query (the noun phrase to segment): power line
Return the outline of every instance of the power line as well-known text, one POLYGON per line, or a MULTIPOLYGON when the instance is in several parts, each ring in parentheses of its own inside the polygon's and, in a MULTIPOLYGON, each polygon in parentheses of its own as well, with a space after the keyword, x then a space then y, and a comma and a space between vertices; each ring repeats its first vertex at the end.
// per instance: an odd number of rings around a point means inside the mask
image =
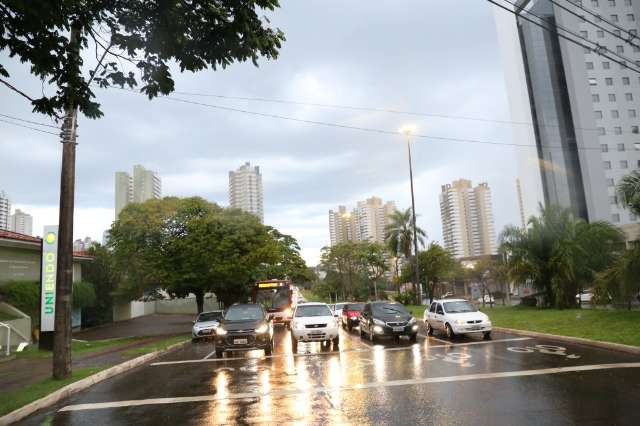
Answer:
MULTIPOLYGON (((612 31, 594 22, 587 19, 582 15, 572 10, 567 7, 560 4, 554 0, 547 0, 550 2, 560 8, 584 21, 597 28, 623 41, 636 48, 640 48, 640 45, 635 44, 632 42, 632 38, 626 39, 612 31)), ((570 4, 574 4, 570 1, 569 2, 570 4)))
MULTIPOLYGON (((400 134, 396 131, 394 131, 357 126, 314 120, 304 119, 271 113, 267 113, 206 103, 200 102, 168 96, 162 96, 161 99, 169 100, 174 102, 195 105, 219 110, 242 113, 250 115, 315 125, 361 131, 365 132, 397 136, 400 134)), ((500 142, 463 138, 458 138, 428 135, 424 134, 413 134, 412 137, 423 139, 428 139, 438 141, 460 143, 470 143, 503 146, 511 146, 525 148, 537 148, 536 144, 522 144, 506 142, 500 142)), ((566 147, 545 145, 541 148, 550 149, 566 149, 566 147)), ((601 148, 578 147, 576 148, 580 150, 601 150, 601 148)), ((123 90, 142 95, 144 94, 131 89, 123 89, 123 90)))
POLYGON ((492 0, 486 0, 489 2, 497 6, 514 14, 515 16, 525 20, 555 35, 579 46, 584 49, 588 49, 593 52, 610 60, 636 73, 640 74, 640 70, 629 66, 627 62, 635 63, 634 61, 618 54, 610 51, 604 46, 602 46, 597 43, 584 38, 581 36, 559 25, 549 23, 540 16, 523 8, 515 3, 508 0, 501 0, 516 8, 517 10, 513 10, 492 0), (559 32, 558 28, 580 39, 597 46, 595 50, 577 40, 571 38, 566 35, 559 32), (546 24, 550 25, 549 27, 526 17, 521 12, 526 13, 537 18, 546 24), (622 60, 616 59, 602 52, 609 52, 617 56, 622 60))
POLYGON ((568 1, 572 4, 587 13, 615 28, 620 31, 625 33, 629 36, 628 40, 616 35, 618 37, 622 40, 629 42, 638 36, 632 34, 627 30, 619 26, 612 22, 607 20, 600 15, 586 8, 580 3, 575 3, 568 1))
POLYGON ((0 116, 14 120, 15 120, 32 124, 59 129, 59 127, 54 125, 28 120, 0 113, 0 116))
POLYGON ((16 126, 22 127, 25 128, 39 132, 48 134, 56 136, 60 136, 58 135, 60 134, 44 130, 29 126, 17 123, 2 119, 0 119, 0 122, 2 122, 16 126))

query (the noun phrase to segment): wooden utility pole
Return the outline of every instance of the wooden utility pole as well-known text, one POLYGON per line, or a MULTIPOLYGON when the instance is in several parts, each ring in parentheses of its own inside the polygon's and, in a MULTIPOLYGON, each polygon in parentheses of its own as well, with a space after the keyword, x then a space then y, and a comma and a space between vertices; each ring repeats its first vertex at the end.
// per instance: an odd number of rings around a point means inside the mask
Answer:
MULTIPOLYGON (((53 378, 58 379, 63 379, 71 376, 71 325, 72 303, 73 263, 73 226, 74 206, 76 138, 77 116, 77 105, 73 99, 68 102, 62 127, 61 141, 63 146, 60 191, 58 248, 55 308, 55 324, 53 348, 53 378)), ((73 25, 70 34, 70 55, 77 55, 70 61, 74 66, 79 60, 79 29, 73 25)))

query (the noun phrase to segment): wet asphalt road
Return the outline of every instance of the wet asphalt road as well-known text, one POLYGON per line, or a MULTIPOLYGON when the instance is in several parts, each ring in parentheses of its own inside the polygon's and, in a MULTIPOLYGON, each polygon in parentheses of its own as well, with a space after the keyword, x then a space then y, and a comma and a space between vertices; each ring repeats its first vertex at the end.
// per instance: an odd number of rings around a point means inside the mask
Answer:
POLYGON ((640 424, 640 357, 606 350, 496 333, 489 342, 474 338, 458 338, 451 342, 438 338, 420 338, 414 346, 404 339, 398 345, 389 340, 373 345, 360 339, 356 329, 351 333, 343 332, 339 351, 321 348, 319 344, 300 344, 298 355, 292 356, 289 334, 286 330, 276 329, 274 356, 266 357, 259 351, 233 354, 222 360, 215 360, 212 343, 191 344, 152 363, 100 383, 85 391, 64 400, 56 406, 27 418, 20 424, 87 425, 131 424, 142 425, 240 424, 391 424, 502 425, 525 424, 547 425, 640 424))

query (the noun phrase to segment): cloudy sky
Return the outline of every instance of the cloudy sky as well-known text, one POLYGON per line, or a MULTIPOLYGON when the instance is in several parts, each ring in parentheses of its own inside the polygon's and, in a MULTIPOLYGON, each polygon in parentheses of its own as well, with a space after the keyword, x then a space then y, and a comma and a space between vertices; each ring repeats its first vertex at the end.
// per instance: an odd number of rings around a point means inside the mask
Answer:
MULTIPOLYGON (((89 236, 99 240, 114 218, 114 171, 130 169, 138 163, 161 173, 164 195, 201 196, 226 206, 228 171, 248 161, 261 167, 265 192, 265 222, 299 239, 307 263, 316 264, 320 249, 329 243, 328 210, 342 204, 349 206, 372 195, 395 201, 400 208, 410 206, 406 148, 400 136, 300 123, 158 99, 151 101, 140 95, 116 89, 97 92, 105 117, 97 122, 81 117, 78 142, 75 238, 89 236)), ((272 24, 284 30, 287 39, 276 62, 261 61, 258 69, 249 64, 238 64, 221 71, 176 75, 177 90, 201 94, 278 99, 420 112, 439 115, 476 117, 491 120, 509 120, 509 110, 492 9, 486 2, 474 0, 391 0, 385 1, 283 0, 280 9, 271 15, 272 24)), ((438 196, 441 185, 461 177, 488 184, 492 187, 496 229, 518 221, 515 181, 518 172, 514 147, 420 139, 414 144, 415 190, 419 225, 427 231, 430 240, 442 240, 438 196)), ((61 148, 57 138, 0 122, 0 187, 10 195, 13 205, 34 215, 34 234, 41 234, 42 225, 57 223, 61 148)), ((175 94, 176 98, 303 119, 394 131, 405 123, 415 123, 419 134, 513 143, 510 126, 491 122, 294 105, 175 94)), ((32 115, 30 107, 22 98, 0 86, 0 113, 46 122, 47 118, 32 115)), ((0 60, 8 68, 17 87, 36 96, 43 90, 40 82, 28 75, 28 69, 3 55, 0 60)))

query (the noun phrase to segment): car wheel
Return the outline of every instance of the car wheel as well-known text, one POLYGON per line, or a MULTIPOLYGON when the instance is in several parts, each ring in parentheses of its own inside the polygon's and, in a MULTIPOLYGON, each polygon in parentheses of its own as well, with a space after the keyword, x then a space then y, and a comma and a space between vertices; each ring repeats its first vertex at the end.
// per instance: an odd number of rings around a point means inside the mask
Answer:
POLYGON ((417 333, 410 335, 410 342, 412 343, 416 343, 417 341, 417 333))
POLYGON ((376 342, 376 338, 373 331, 371 330, 369 330, 368 337, 369 335, 369 339, 372 344, 376 342))
POLYGON ((293 336, 291 337, 292 349, 293 353, 297 353, 298 349, 298 340, 293 336))
POLYGON ((195 338, 193 338, 191 339, 192 343, 197 343, 198 340, 195 338))
POLYGON ((348 326, 348 331, 351 332, 353 327, 350 323, 348 326))
POLYGON ((483 334, 483 338, 486 340, 490 340, 491 338, 491 331, 487 331, 489 332, 484 332, 483 334))
POLYGON ((339 337, 337 337, 333 339, 332 344, 332 349, 335 351, 339 350, 339 337))
POLYGON ((360 326, 359 334, 361 339, 364 339, 364 336, 365 334, 362 328, 362 326, 360 326))
POLYGON ((216 358, 223 358, 224 356, 224 351, 220 350, 216 350, 215 352, 216 358))
POLYGON ((433 328, 429 322, 427 320, 427 334, 430 336, 432 336, 434 331, 433 328))
POLYGON ((447 338, 452 339, 455 337, 455 333, 453 331, 451 326, 447 323, 445 326, 445 329, 447 338))

